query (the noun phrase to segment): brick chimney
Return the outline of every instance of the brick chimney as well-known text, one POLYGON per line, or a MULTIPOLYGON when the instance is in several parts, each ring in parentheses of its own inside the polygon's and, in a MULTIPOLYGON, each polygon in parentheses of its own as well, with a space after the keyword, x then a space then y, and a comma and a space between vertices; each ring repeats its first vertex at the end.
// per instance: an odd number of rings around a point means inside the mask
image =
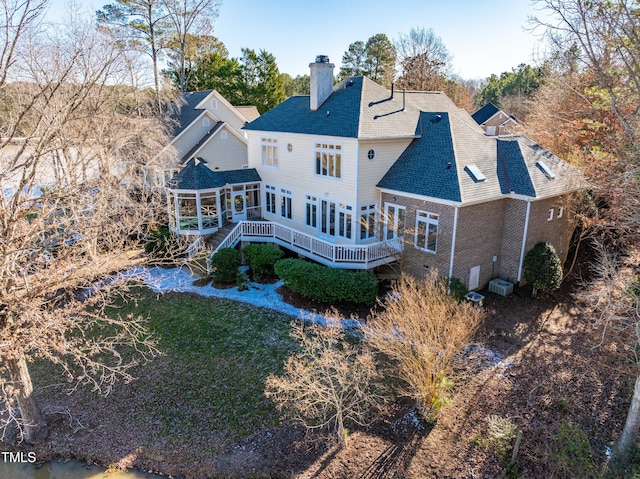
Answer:
POLYGON ((335 65, 329 62, 329 57, 325 55, 318 55, 314 63, 310 63, 310 110, 317 111, 330 95, 333 89, 333 72, 335 65))

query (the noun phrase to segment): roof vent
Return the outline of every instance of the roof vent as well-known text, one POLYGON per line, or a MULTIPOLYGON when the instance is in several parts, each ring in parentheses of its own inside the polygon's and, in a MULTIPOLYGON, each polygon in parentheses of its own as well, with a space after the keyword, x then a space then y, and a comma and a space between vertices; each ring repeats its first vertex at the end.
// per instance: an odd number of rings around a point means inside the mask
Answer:
POLYGON ((476 164, 466 165, 465 170, 477 184, 477 182, 482 182, 486 180, 486 177, 478 167, 476 164))
POLYGON ((351 79, 349 79, 346 83, 346 88, 348 88, 354 85, 354 81, 351 79))
POLYGON ((537 160, 536 165, 544 174, 549 180, 555 180, 556 176, 553 172, 542 160, 537 160))
POLYGON ((442 115, 438 114, 435 114, 430 120, 431 123, 434 124, 440 122, 442 119, 442 115))

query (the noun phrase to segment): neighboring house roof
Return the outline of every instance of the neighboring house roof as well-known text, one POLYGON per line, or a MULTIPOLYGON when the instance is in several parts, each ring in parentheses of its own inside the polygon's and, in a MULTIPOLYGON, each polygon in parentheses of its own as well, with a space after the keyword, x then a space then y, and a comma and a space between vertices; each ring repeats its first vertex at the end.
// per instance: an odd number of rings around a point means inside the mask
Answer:
POLYGON ((182 131, 186 128, 204 112, 200 109, 196 109, 196 106, 211 93, 211 90, 207 91, 193 92, 183 94, 184 103, 178 104, 175 111, 172 116, 173 122, 173 129, 172 134, 174 138, 182 131))
POLYGON ((233 106, 215 90, 205 90, 207 91, 190 92, 183 94, 183 102, 178 102, 172 115, 173 123, 172 135, 174 139, 184 130, 203 114, 205 110, 204 101, 211 96, 215 99, 222 102, 242 121, 248 122, 252 121, 260 116, 257 107, 249 105, 247 106, 233 106))
POLYGON ((471 117, 476 121, 478 125, 482 125, 500 111, 500 110, 497 106, 490 102, 472 114, 471 117))
POLYGON ((254 120, 260 116, 260 114, 256 106, 233 106, 239 112, 246 118, 249 123, 254 120))
POLYGON ((172 190, 203 190, 219 188, 223 187, 228 184, 252 183, 261 181, 259 174, 254 168, 237 170, 217 171, 213 171, 206 166, 206 161, 196 158, 190 160, 184 168, 175 175, 170 181, 168 187, 172 190))
POLYGON ((245 130, 295 133, 366 139, 401 137, 416 137, 416 128, 421 111, 455 111, 459 110, 443 92, 409 92, 395 91, 392 98, 388 90, 365 77, 349 77, 334 87, 333 92, 317 111, 310 110, 310 96, 293 96, 264 114, 244 127, 245 130))
POLYGON ((183 163, 188 160, 192 158, 199 149, 213 136, 221 129, 225 122, 219 121, 209 131, 180 159, 180 163, 183 163))

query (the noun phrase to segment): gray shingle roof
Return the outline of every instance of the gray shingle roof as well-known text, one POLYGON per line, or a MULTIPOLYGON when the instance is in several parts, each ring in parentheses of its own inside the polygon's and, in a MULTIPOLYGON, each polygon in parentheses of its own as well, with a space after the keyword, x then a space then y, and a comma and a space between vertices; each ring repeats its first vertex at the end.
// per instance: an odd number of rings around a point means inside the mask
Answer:
POLYGON ((500 110, 491 102, 474 114, 475 118, 456 106, 443 92, 391 92, 365 77, 352 77, 335 86, 333 92, 318 111, 310 111, 309 96, 292 97, 244 127, 246 130, 293 133, 366 139, 389 138, 414 138, 409 145, 378 183, 378 187, 386 189, 458 202, 476 202, 496 199, 511 192, 536 198, 569 191, 570 181, 549 180, 536 165, 537 158, 549 156, 548 165, 576 178, 570 168, 560 167, 565 164, 558 158, 523 137, 500 138, 487 136, 478 124, 484 117, 489 118, 500 110), (486 178, 479 182, 469 172, 468 165, 474 165, 486 178), (431 122, 435 115, 440 115, 440 121, 431 122))
POLYGON ((480 125, 484 124, 488 120, 498 112, 501 110, 496 106, 493 103, 489 102, 471 115, 474 120, 480 125))
POLYGON ((197 151, 199 149, 224 125, 225 122, 219 121, 191 148, 180 160, 181 164, 190 159, 197 151))
POLYGON ((169 183, 169 188, 173 190, 202 190, 220 188, 228 184, 234 184, 260 182, 261 179, 258 173, 254 168, 237 170, 217 171, 213 171, 206 166, 206 162, 202 160, 191 159, 184 168, 173 177, 169 183))
POLYGON ((423 112, 420 117, 420 127, 421 137, 413 140, 376 186, 386 189, 455 201, 462 201, 456 165, 456 161, 451 133, 449 113, 445 112, 423 112), (439 114, 440 120, 435 120, 439 114))
POLYGON ((181 131, 189 125, 199 116, 203 113, 203 110, 198 110, 194 108, 211 93, 212 89, 207 91, 193 92, 183 94, 184 103, 178 104, 172 116, 173 124, 173 137, 177 136, 181 131))

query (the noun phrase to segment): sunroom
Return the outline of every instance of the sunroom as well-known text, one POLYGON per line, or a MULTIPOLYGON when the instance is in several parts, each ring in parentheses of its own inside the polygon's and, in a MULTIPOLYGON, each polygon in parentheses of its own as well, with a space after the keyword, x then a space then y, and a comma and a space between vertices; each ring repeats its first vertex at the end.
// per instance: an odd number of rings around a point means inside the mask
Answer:
POLYGON ((213 171, 206 165, 206 161, 200 158, 193 158, 166 183, 170 230, 179 235, 205 235, 212 234, 229 222, 236 222, 260 217, 260 177, 255 169, 230 170, 226 171, 213 171))

